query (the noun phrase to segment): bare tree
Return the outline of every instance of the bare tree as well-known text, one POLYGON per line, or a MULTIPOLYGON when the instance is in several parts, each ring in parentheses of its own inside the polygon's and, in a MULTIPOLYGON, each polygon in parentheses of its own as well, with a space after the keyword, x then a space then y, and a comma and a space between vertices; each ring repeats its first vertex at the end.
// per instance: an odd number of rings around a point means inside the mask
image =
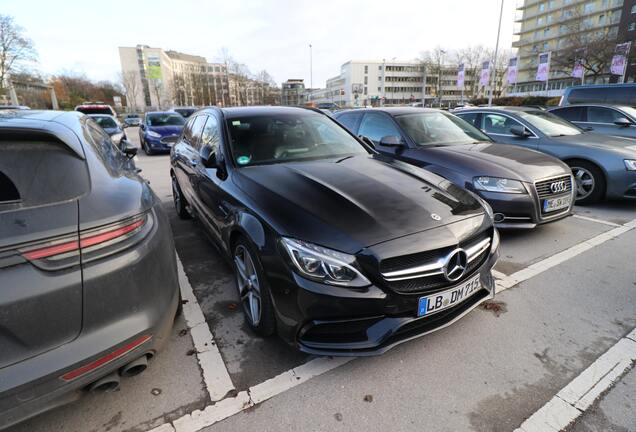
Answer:
POLYGON ((482 65, 487 57, 487 51, 485 47, 481 45, 471 46, 458 50, 455 54, 456 63, 464 63, 465 79, 465 84, 469 97, 473 97, 477 94, 479 86, 479 78, 482 65))
POLYGON ((489 60, 492 62, 491 67, 492 80, 491 80, 493 87, 493 97, 501 97, 506 82, 505 77, 508 64, 512 51, 505 49, 499 51, 496 58, 494 58, 494 49, 487 49, 485 52, 484 61, 489 60))
POLYGON ((119 74, 119 79, 120 83, 124 90, 126 97, 128 106, 130 107, 132 111, 137 111, 136 101, 141 89, 140 87, 141 81, 137 78, 137 74, 133 71, 126 71, 119 74))
MULTIPOLYGON (((439 46, 431 50, 422 52, 419 60, 426 73, 425 73, 427 81, 431 81, 435 83, 435 89, 436 87, 435 95, 437 98, 439 103, 441 104, 442 90, 442 77, 444 68, 449 52, 439 46)), ((427 83, 424 83, 424 89, 427 83)))
POLYGON ((608 73, 616 44, 616 39, 609 34, 609 27, 598 29, 590 16, 585 14, 580 6, 574 6, 563 11, 569 19, 565 24, 565 41, 562 46, 552 53, 551 63, 553 70, 569 75, 576 60, 580 60, 586 76, 595 81, 600 76, 608 73), (581 58, 583 51, 585 55, 581 58))
POLYGON ((13 72, 19 71, 29 63, 37 60, 37 53, 31 40, 24 35, 24 29, 16 24, 11 16, 4 15, 0 15, 0 93, 4 93, 7 78, 13 72))

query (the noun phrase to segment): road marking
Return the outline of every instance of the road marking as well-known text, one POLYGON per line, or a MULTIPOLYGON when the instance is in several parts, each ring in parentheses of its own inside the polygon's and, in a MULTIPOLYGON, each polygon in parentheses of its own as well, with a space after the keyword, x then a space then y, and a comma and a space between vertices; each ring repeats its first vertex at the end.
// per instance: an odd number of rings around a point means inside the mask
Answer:
POLYGON ((183 306, 183 314, 190 331, 199 364, 202 371, 205 386, 212 402, 220 401, 227 396, 229 392, 234 390, 234 386, 205 318, 184 270, 182 263, 177 254, 177 263, 179 282, 183 300, 188 300, 183 306))
POLYGON ((523 269, 502 278, 497 278, 496 285, 496 293, 503 291, 540 274, 581 254, 591 249, 617 237, 622 234, 636 228, 636 219, 624 225, 621 225, 613 229, 581 242, 567 249, 535 263, 530 265, 523 269))
POLYGON ((559 392, 541 408, 521 424, 514 432, 553 432, 560 431, 569 425, 588 408, 606 391, 626 373, 632 368, 636 358, 636 328, 631 333, 621 339, 559 392))
POLYGON ((604 220, 594 218, 581 215, 577 214, 574 214, 573 217, 584 220, 597 223, 616 227, 621 226, 620 224, 604 220))
POLYGON ((174 421, 171 426, 174 429, 168 429, 151 432, 194 432, 218 422, 290 389, 353 360, 355 358, 337 358, 319 357, 293 369, 289 370, 239 393, 235 397, 227 398, 213 405, 209 405, 202 410, 196 410, 174 421))

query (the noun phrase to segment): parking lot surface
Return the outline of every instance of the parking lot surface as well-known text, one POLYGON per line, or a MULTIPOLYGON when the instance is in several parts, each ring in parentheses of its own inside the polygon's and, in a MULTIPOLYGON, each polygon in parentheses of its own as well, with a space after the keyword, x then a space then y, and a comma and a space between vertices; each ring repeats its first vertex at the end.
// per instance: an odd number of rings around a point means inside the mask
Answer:
MULTIPOLYGON (((205 373, 229 374, 234 390, 227 399, 201 412, 210 402, 189 331, 182 317, 177 320, 171 344, 155 359, 146 373, 123 382, 120 392, 91 395, 69 406, 48 413, 15 428, 20 431, 144 430, 161 425, 159 432, 196 430, 221 431, 425 430, 438 431, 513 431, 636 327, 636 273, 634 269, 636 234, 636 210, 631 203, 607 203, 591 207, 576 207, 576 216, 529 231, 502 232, 501 258, 496 268, 502 291, 493 302, 481 307, 450 327, 399 346, 382 356, 345 361, 321 368, 319 360, 298 352, 276 338, 257 338, 245 325, 230 266, 223 260, 196 221, 178 219, 171 204, 168 155, 146 156, 140 153, 137 163, 168 211, 179 258, 222 359, 223 367, 205 373), (280 384, 287 375, 303 383, 280 384)), ((634 372, 630 372, 571 426, 572 431, 636 430, 633 420, 634 372)), ((127 134, 136 142, 136 128, 129 128, 127 134)))

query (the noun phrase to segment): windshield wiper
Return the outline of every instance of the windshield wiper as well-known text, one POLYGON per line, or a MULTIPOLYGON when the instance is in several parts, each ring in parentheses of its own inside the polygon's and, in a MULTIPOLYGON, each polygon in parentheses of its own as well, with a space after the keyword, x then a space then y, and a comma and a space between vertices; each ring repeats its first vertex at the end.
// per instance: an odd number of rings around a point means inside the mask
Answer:
POLYGON ((350 156, 346 156, 336 161, 335 163, 339 163, 345 160, 353 157, 353 155, 348 155, 350 156))

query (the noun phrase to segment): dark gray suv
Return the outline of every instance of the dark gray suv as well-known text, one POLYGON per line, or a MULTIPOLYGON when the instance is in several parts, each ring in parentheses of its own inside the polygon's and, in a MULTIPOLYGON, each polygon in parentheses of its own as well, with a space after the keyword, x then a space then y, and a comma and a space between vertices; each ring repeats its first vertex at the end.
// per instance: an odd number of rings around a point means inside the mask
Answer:
POLYGON ((85 390, 112 390, 118 387, 120 376, 131 376, 144 370, 148 361, 168 338, 179 302, 178 282, 173 242, 168 222, 149 186, 136 173, 130 150, 125 154, 115 147, 107 134, 90 118, 78 112, 32 111, 5 111, 0 116, 0 429, 76 398, 85 390))

